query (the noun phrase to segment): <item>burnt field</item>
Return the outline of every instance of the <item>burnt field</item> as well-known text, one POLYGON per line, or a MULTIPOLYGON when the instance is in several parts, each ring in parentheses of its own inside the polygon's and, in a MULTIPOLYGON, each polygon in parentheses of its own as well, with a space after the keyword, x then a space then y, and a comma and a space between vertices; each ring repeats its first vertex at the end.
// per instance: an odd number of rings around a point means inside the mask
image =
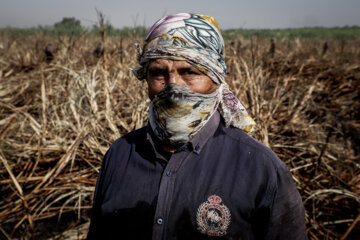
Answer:
MULTIPOLYGON (((100 38, 84 35, 77 37, 53 37, 37 34, 28 36, 8 34, 2 34, 0 40, 0 224, 0 239, 85 239, 91 210, 93 193, 102 158, 110 144, 125 133, 143 126, 147 123, 147 109, 148 103, 146 83, 138 81, 131 73, 130 68, 137 66, 134 42, 142 42, 141 38, 108 37, 104 43, 100 38)), ((293 39, 278 39, 272 44, 269 39, 239 37, 226 42, 226 59, 229 72, 226 81, 255 119, 258 127, 253 136, 273 149, 289 168, 305 204, 307 232, 309 239, 360 239, 360 40, 328 40, 325 47, 325 40, 293 39)))

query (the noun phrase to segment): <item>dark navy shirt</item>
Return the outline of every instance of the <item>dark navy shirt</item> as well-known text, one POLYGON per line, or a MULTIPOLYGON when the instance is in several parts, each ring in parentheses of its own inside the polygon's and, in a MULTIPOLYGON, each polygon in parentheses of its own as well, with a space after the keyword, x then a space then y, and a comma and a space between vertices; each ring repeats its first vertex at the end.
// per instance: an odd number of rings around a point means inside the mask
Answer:
POLYGON ((301 198, 294 184, 289 170, 279 158, 269 149, 239 129, 226 127, 217 112, 212 118, 190 142, 166 157, 157 146, 155 138, 150 136, 150 128, 146 127, 132 132, 115 141, 104 158, 95 191, 93 213, 87 239, 162 239, 166 240, 181 239, 305 239, 304 210, 301 198))

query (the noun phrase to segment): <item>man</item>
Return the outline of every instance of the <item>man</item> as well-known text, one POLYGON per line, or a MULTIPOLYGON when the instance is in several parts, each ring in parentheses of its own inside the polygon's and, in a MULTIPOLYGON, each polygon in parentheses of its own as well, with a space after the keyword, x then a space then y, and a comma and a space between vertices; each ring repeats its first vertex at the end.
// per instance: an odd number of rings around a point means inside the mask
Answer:
POLYGON ((105 155, 95 191, 93 214, 87 239, 298 239, 306 239, 304 225, 304 210, 300 196, 292 180, 290 172, 271 150, 252 138, 246 133, 254 128, 255 124, 239 101, 228 88, 225 82, 226 66, 224 60, 224 44, 218 25, 212 17, 195 14, 182 13, 165 17, 156 22, 147 35, 143 49, 138 48, 140 67, 133 70, 136 76, 147 81, 149 97, 151 101, 149 108, 149 125, 126 135, 117 140, 105 155))

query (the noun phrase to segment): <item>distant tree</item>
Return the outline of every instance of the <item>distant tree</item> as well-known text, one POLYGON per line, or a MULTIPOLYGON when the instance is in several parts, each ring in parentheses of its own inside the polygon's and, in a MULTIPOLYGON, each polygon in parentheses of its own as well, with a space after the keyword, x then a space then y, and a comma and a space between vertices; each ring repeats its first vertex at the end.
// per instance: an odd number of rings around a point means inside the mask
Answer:
POLYGON ((55 23, 54 27, 56 28, 61 27, 81 27, 81 25, 80 20, 75 19, 77 18, 71 17, 64 17, 62 20, 62 21, 55 23))
POLYGON ((54 24, 54 29, 58 34, 77 35, 81 34, 82 30, 83 30, 81 24, 80 20, 75 19, 77 18, 71 17, 64 17, 61 21, 54 24))

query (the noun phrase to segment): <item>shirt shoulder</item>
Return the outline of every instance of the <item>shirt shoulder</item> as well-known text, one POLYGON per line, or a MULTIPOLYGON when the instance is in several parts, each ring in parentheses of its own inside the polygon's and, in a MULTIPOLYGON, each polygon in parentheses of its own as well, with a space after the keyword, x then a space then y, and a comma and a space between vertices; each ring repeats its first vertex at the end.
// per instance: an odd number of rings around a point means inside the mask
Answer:
POLYGON ((135 144, 143 143, 146 138, 147 132, 147 127, 142 127, 142 128, 132 131, 122 136, 113 142, 114 143, 110 146, 109 151, 120 147, 127 146, 135 144))
POLYGON ((221 131, 224 135, 228 144, 235 144, 240 151, 247 151, 253 155, 252 160, 261 161, 266 161, 267 166, 270 162, 276 172, 279 169, 288 169, 282 160, 280 160, 278 156, 268 147, 251 136, 247 133, 240 129, 232 127, 226 127, 221 123, 221 131))
MULTIPOLYGON (((274 196, 277 194, 283 195, 294 191, 299 199, 299 195, 293 181, 291 172, 287 166, 271 149, 249 135, 245 132, 239 129, 230 127, 225 127, 224 124, 221 128, 223 134, 226 142, 230 145, 232 145, 232 149, 236 149, 241 153, 236 153, 239 157, 235 161, 245 161, 246 171, 251 173, 248 179, 253 186, 260 186, 265 183, 266 189, 260 194, 263 198, 260 205, 264 206, 273 205, 274 196)), ((241 175, 245 175, 243 171, 241 175)))
POLYGON ((126 156, 128 156, 136 149, 143 148, 145 141, 147 133, 146 127, 144 127, 139 129, 132 131, 126 134, 115 140, 107 151, 103 159, 102 168, 107 169, 113 167, 121 163, 122 160, 126 159, 126 156))

